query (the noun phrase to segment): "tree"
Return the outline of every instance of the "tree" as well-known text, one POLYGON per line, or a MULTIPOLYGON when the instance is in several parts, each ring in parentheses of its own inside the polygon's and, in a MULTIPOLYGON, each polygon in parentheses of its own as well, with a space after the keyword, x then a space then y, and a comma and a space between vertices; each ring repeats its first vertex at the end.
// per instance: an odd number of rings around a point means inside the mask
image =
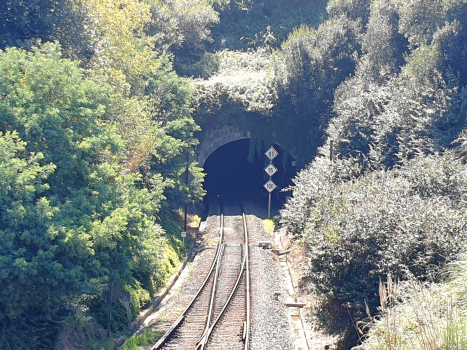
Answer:
POLYGON ((93 54, 89 62, 90 67, 100 74, 102 79, 107 80, 127 94, 132 90, 140 91, 144 87, 142 78, 151 72, 154 68, 153 54, 151 50, 151 39, 145 35, 144 30, 150 19, 150 9, 148 5, 138 0, 88 0, 78 2, 77 5, 81 10, 86 30, 86 34, 89 39, 93 54))
POLYGON ((121 160, 122 138, 115 131, 116 106, 129 102, 123 94, 118 96, 110 85, 86 76, 76 62, 61 58, 59 44, 47 44, 29 53, 13 48, 0 53, 0 173, 1 177, 0 200, 0 263, 2 267, 0 275, 1 344, 6 348, 51 348, 60 324, 72 310, 73 301, 82 294, 97 295, 110 280, 132 285, 137 275, 151 285, 159 283, 169 271, 138 272, 144 259, 157 267, 161 258, 153 254, 155 250, 170 250, 162 228, 156 222, 166 184, 161 175, 153 174, 149 177, 150 183, 144 188, 140 174, 126 172, 121 160), (160 243, 156 248, 148 248, 157 238, 160 243), (44 324, 48 332, 40 332, 44 324))
POLYGON ((31 47, 37 39, 44 41, 52 41, 57 39, 62 33, 65 22, 70 19, 70 7, 71 3, 67 0, 60 0, 56 1, 48 0, 44 1, 34 0, 14 1, 16 0, 5 0, 0 3, 0 49, 10 46, 31 47))
POLYGON ((363 55, 360 60, 355 73, 365 81, 382 81, 395 73, 397 73, 404 62, 403 57, 407 50, 408 42, 404 36, 398 32, 399 28, 399 17, 398 12, 399 4, 390 0, 372 1, 371 12, 366 31, 363 36, 362 43, 362 49, 363 55))
POLYGON ((212 41, 210 34, 210 27, 219 22, 219 15, 212 6, 214 1, 204 0, 175 1, 161 0, 145 0, 151 7, 152 20, 148 32, 149 36, 154 36, 156 44, 156 50, 162 53, 166 53, 170 50, 174 50, 181 54, 192 54, 199 55, 204 49, 204 42, 212 41))

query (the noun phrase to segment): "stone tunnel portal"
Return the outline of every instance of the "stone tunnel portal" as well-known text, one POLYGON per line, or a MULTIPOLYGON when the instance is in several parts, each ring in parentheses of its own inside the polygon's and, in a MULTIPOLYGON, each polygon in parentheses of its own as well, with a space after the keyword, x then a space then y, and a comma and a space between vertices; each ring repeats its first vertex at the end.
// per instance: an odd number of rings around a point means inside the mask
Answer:
MULTIPOLYGON (((263 218, 267 218, 268 198, 268 192, 263 186, 270 178, 263 169, 269 164, 269 159, 264 155, 265 149, 255 153, 253 162, 248 161, 250 138, 242 138, 226 143, 215 149, 208 155, 202 164, 206 173, 204 186, 207 192, 203 202, 206 216, 218 214, 222 208, 225 215, 240 215, 243 211, 248 214, 253 214, 263 218)), ((275 149, 279 152, 279 156, 272 161, 279 171, 271 179, 279 186, 272 194, 272 203, 271 216, 276 215, 285 202, 290 192, 280 192, 280 190, 291 185, 291 179, 297 171, 291 158, 278 145, 274 145, 275 149)), ((269 148, 270 144, 264 147, 269 148)))

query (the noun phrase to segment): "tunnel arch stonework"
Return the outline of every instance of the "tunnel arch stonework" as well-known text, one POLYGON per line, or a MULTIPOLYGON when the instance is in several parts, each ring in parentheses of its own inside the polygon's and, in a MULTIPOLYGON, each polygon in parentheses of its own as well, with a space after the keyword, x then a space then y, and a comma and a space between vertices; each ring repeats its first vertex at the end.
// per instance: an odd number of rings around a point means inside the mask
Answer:
POLYGON ((234 126, 223 125, 214 128, 202 131, 199 137, 200 144, 196 148, 196 159, 200 167, 204 167, 204 164, 207 159, 215 150, 224 145, 231 142, 243 139, 246 139, 251 137, 250 131, 244 131, 234 126))

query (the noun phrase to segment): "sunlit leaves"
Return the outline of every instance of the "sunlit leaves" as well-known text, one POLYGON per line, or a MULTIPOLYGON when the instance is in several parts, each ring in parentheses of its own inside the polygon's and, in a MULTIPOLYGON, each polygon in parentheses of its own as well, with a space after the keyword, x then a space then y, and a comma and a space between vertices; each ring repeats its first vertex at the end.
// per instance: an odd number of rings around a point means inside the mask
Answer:
POLYGON ((451 20, 450 15, 466 3, 465 0, 449 0, 445 1, 439 0, 419 0, 407 2, 406 1, 394 0, 394 2, 400 6, 399 14, 400 18, 399 22, 400 28, 400 32, 405 35, 413 47, 430 44, 434 34, 438 28, 443 26, 446 22, 451 20))
POLYGON ((85 13, 86 28, 87 34, 90 38, 93 51, 91 62, 92 67, 101 73, 102 79, 110 79, 111 83, 126 91, 141 88, 142 78, 154 69, 153 54, 150 49, 150 39, 145 36, 144 30, 151 17, 149 6, 137 0, 86 0, 78 3, 85 13))
MULTIPOLYGON (((2 328, 0 343, 9 345, 21 331, 14 325, 22 324, 26 310, 34 309, 44 319, 51 318, 56 309, 63 308, 65 300, 85 293, 97 294, 107 280, 120 278, 124 283, 132 283, 138 257, 145 254, 146 247, 156 234, 163 235, 163 230, 155 223, 167 183, 154 174, 147 175, 152 180, 145 190, 140 176, 124 169, 126 153, 122 152, 126 140, 124 132, 117 134, 120 119, 129 120, 121 106, 141 107, 140 103, 115 92, 112 87, 87 76, 77 63, 61 58, 59 44, 47 44, 29 53, 13 48, 0 53, 0 199, 0 263, 2 267, 0 288, 2 328)), ((148 275, 148 288, 165 276, 165 272, 160 276, 156 274, 148 275)), ((134 142, 152 134, 149 129, 127 139, 134 142)), ((31 342, 40 345, 52 339, 44 339, 45 335, 31 342)), ((166 239, 161 237, 159 250, 168 249, 166 239)), ((150 255, 151 262, 154 267, 159 257, 150 255)), ((133 117, 134 125, 138 125, 138 117, 133 117)), ((135 114, 140 116, 144 112, 137 110, 135 114)))

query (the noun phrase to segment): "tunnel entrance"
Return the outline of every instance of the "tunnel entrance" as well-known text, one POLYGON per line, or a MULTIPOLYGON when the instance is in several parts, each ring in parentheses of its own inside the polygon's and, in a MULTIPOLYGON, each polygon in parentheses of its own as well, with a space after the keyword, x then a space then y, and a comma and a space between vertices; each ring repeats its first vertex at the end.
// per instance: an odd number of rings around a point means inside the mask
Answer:
MULTIPOLYGON (((203 201, 206 215, 216 215, 223 211, 225 215, 241 215, 243 211, 247 214, 253 214, 261 218, 267 218, 268 200, 268 193, 263 186, 269 178, 264 169, 270 161, 264 154, 265 149, 255 155, 253 164, 248 162, 250 139, 242 139, 225 144, 218 148, 209 156, 204 164, 204 169, 207 175, 204 184, 207 194, 203 201)), ((291 179, 295 174, 297 170, 293 165, 292 161, 278 145, 273 145, 280 155, 272 161, 279 171, 272 178, 278 188, 272 192, 271 216, 277 215, 290 192, 280 192, 280 190, 291 185, 291 179)))

